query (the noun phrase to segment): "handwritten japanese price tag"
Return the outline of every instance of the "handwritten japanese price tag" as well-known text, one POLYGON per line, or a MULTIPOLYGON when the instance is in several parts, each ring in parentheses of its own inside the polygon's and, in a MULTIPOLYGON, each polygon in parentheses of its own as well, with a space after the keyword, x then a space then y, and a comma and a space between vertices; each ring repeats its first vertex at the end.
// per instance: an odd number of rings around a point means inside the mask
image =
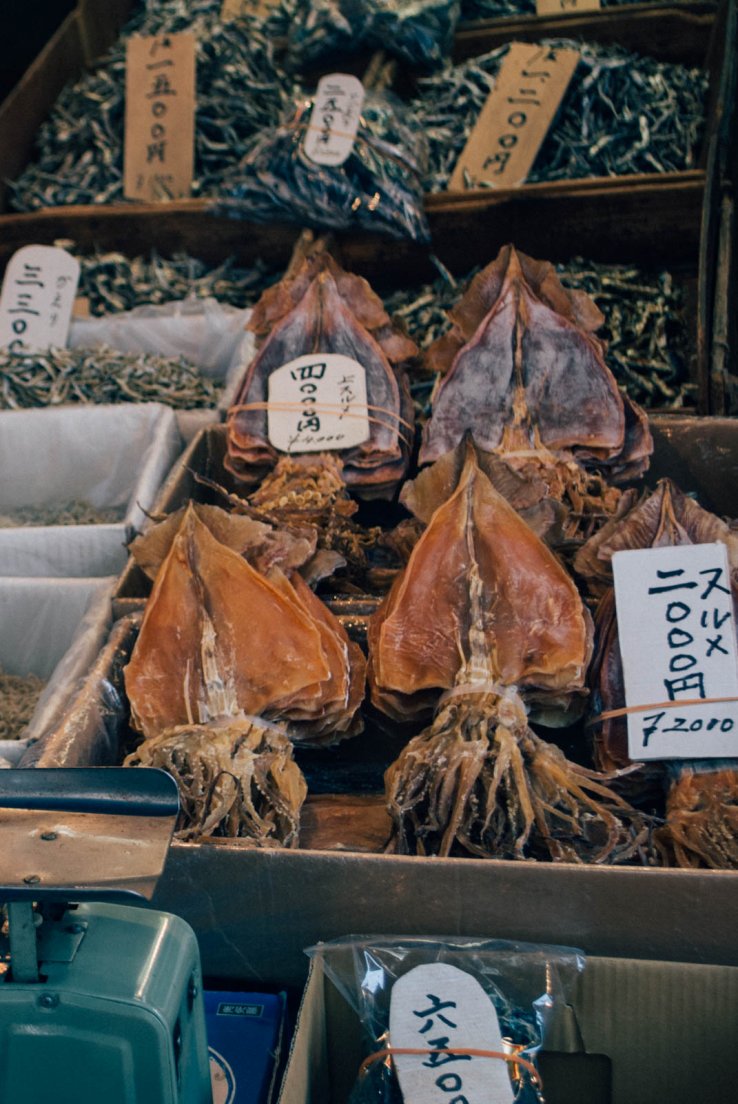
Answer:
POLYGON ((536 0, 536 14, 540 16, 585 12, 601 10, 601 0, 536 0))
POLYGON ((365 93, 363 86, 356 77, 346 74, 332 74, 322 77, 318 85, 310 120, 303 144, 305 155, 316 164, 337 167, 344 163, 352 151, 359 124, 365 93))
POLYGON ((463 190, 468 179, 475 183, 481 179, 500 188, 509 188, 523 184, 532 166, 578 63, 580 55, 576 50, 532 44, 512 43, 502 63, 493 88, 483 107, 452 174, 449 184, 449 190, 463 190))
POLYGON ((706 699, 738 697, 734 615, 725 545, 717 543, 619 552, 613 556, 617 618, 627 706, 648 706, 652 708, 628 714, 629 757, 636 759, 738 758, 738 702, 711 702, 706 699), (698 704, 681 704, 693 700, 698 704))
POLYGON ((80 272, 79 262, 63 249, 49 246, 31 245, 22 248, 15 253, 7 266, 0 294, 0 346, 16 351, 32 351, 65 346, 80 272))
POLYGON ((512 1104, 514 1097, 507 1064, 504 1060, 457 1054, 437 1053, 442 1050, 471 1049, 504 1052, 500 1027, 495 1007, 476 979, 458 968, 444 963, 431 963, 416 967, 395 982, 392 989, 390 1008, 390 1045, 397 1048, 427 1049, 427 1055, 395 1055, 393 1059, 405 1104, 451 1104, 455 1101, 463 1101, 467 1104, 512 1104))
POLYGON ((341 354, 318 354, 301 356, 272 372, 269 377, 267 422, 269 442, 282 452, 330 451, 351 448, 366 441, 370 437, 365 369, 357 362, 341 354))
POLYGON ((132 36, 128 41, 126 61, 126 105, 124 159, 124 193, 127 198, 149 201, 169 200, 190 195, 194 162, 195 67, 195 35, 190 32, 154 36, 132 36))

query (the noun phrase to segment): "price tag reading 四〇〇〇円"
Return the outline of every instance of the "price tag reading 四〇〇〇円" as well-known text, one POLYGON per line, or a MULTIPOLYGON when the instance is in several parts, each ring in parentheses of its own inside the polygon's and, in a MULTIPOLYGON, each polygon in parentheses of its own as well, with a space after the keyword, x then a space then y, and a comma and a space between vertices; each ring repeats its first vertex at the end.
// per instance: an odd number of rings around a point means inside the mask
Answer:
POLYGON ((653 759, 738 758, 738 700, 738 689, 734 613, 725 545, 716 543, 618 552, 613 557, 617 619, 627 707, 629 757, 634 760, 653 759))
POLYGON ((19 352, 42 350, 66 345, 71 316, 79 278, 80 266, 76 258, 61 248, 41 245, 30 245, 22 248, 15 253, 7 266, 0 294, 0 346, 19 352))
POLYGON ((276 448, 286 453, 342 450, 364 443, 370 436, 365 369, 357 362, 343 355, 315 353, 303 355, 273 371, 268 380, 267 426, 269 442, 276 448))
POLYGON ((358 128, 365 94, 363 86, 356 77, 346 74, 330 74, 321 78, 315 96, 309 124, 303 143, 304 154, 316 164, 337 167, 344 163, 352 151, 358 128))

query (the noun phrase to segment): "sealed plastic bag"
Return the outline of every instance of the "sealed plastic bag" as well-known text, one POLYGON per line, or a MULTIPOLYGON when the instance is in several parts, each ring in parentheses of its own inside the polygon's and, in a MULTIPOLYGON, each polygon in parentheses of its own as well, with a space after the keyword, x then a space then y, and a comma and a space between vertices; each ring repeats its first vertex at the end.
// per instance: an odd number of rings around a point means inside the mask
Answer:
POLYGON ((296 102, 290 118, 263 134, 239 166, 224 181, 216 212, 256 221, 282 220, 319 229, 347 229, 355 226, 425 243, 431 238, 423 207, 422 183, 428 154, 423 132, 410 112, 399 101, 385 94, 366 94, 357 133, 348 157, 339 165, 318 164, 305 153, 305 143, 316 99, 308 97, 296 102))
POLYGON ((567 1000, 578 973, 584 969, 584 952, 571 948, 464 937, 351 936, 307 949, 310 957, 321 957, 325 972, 359 1016, 363 1029, 365 1058, 350 1098, 350 1104, 401 1104, 442 1092, 448 1100, 466 1098, 465 1092, 478 1078, 498 1084, 498 1098, 514 1104, 543 1104, 544 1097, 535 1066, 536 1057, 549 1032, 563 1023, 569 1012, 567 1000))

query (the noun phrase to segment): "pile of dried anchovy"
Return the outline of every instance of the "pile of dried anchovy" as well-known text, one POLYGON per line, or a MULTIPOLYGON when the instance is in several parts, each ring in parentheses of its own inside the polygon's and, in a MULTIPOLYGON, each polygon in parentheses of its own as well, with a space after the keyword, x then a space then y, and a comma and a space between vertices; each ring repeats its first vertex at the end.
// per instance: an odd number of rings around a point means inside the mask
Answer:
POLYGON ((48 120, 38 130, 34 160, 11 186, 13 206, 19 211, 59 205, 106 203, 122 200, 126 39, 133 34, 149 35, 194 30, 197 41, 196 66, 197 96, 193 195, 212 193, 224 168, 237 162, 246 151, 254 136, 277 121, 290 94, 292 84, 274 62, 272 47, 261 20, 248 16, 224 23, 221 18, 222 0, 163 0, 131 18, 118 41, 94 70, 63 90, 48 120))
POLYGON ((112 524, 121 521, 125 514, 125 507, 107 508, 97 508, 84 501, 73 501, 53 506, 25 506, 0 514, 0 529, 5 528, 68 525, 112 524))
POLYGON ((93 350, 57 348, 44 352, 31 353, 0 351, 0 409, 17 409, 75 403, 160 402, 178 410, 216 406, 219 388, 216 382, 204 376, 183 358, 168 358, 145 354, 124 354, 105 348, 93 350))
MULTIPOLYGON (((554 122, 544 141, 528 177, 528 182, 626 174, 683 171, 694 167, 704 126, 708 73, 636 55, 619 46, 604 46, 564 40, 546 40, 546 45, 578 49, 581 58, 554 122)), ((443 191, 494 82, 495 76, 509 47, 505 45, 481 57, 417 81, 418 96, 411 102, 430 144, 430 171, 425 185, 428 191, 443 191)), ((490 182, 479 180, 477 186, 491 186, 490 182)))
MULTIPOLYGON (((686 338, 681 291, 668 271, 646 273, 631 265, 603 265, 578 258, 556 268, 565 286, 585 290, 604 314, 605 322, 599 333, 607 342, 606 362, 619 383, 635 401, 646 407, 679 408, 694 404, 696 385, 689 381, 689 370, 685 351, 686 338)), ((477 269, 456 281, 445 269, 434 283, 396 292, 384 301, 390 315, 404 324, 411 338, 424 349, 449 328, 447 312, 454 306, 477 269)), ((429 400, 433 381, 418 379, 410 384, 420 416, 429 414, 429 400)))
POLYGON ((274 278, 267 276, 266 265, 259 260, 250 268, 239 268, 231 259, 213 268, 182 252, 168 259, 153 251, 149 257, 129 258, 118 252, 99 253, 87 256, 78 255, 81 267, 78 295, 87 298, 92 316, 130 310, 140 305, 161 304, 188 297, 201 298, 211 297, 223 303, 242 308, 252 305, 274 278))
POLYGON ((30 720, 41 692, 45 684, 43 680, 32 674, 24 677, 7 674, 0 667, 0 740, 15 740, 21 737, 24 729, 30 720))

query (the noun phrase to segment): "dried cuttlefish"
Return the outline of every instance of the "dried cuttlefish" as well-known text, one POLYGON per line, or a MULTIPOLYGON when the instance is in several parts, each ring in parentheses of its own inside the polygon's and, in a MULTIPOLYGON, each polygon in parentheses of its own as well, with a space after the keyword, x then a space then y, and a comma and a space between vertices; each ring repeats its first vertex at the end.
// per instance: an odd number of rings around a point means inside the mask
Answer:
MULTIPOLYGON (((559 461, 572 459, 605 473, 612 482, 638 477, 647 467, 653 445, 644 412, 620 392, 605 362, 603 346, 594 333, 604 318, 585 292, 564 290, 551 263, 536 261, 506 245, 492 264, 478 273, 450 315, 452 329, 427 350, 427 364, 442 375, 434 395, 432 416, 425 426, 419 462, 430 463, 457 445, 464 433, 470 430, 479 448, 501 455, 516 467, 534 464, 540 469, 554 468, 563 476, 559 461)), ((582 489, 589 494, 585 476, 581 476, 582 489)))
POLYGON ((540 739, 530 728, 523 699, 532 690, 559 706, 582 687, 591 650, 590 620, 573 583, 554 556, 495 489, 479 467, 471 448, 459 484, 447 502, 437 509, 413 551, 408 564, 370 624, 370 680, 373 704, 394 717, 411 717, 431 701, 438 704, 432 724, 408 744, 385 775, 388 804, 395 823, 395 845, 399 850, 448 855, 454 847, 485 857, 625 861, 647 842, 646 821, 608 788, 607 777, 568 761, 558 748, 540 739))
POLYGON ((415 344, 394 329, 380 299, 373 292, 366 281, 343 271, 327 252, 319 250, 309 256, 277 286, 268 290, 254 309, 250 327, 263 342, 245 374, 234 404, 228 415, 226 467, 242 482, 254 484, 276 465, 279 454, 268 437, 268 381, 271 373, 303 354, 340 354, 358 362, 365 369, 370 435, 364 443, 340 451, 344 483, 361 498, 389 497, 406 472, 413 438, 413 409, 403 365, 417 352, 415 344))
MULTIPOLYGON (((323 745, 357 733, 362 725, 357 714, 364 688, 364 662, 360 650, 348 640, 344 630, 296 572, 287 575, 272 562, 268 577, 252 567, 238 551, 219 540, 193 506, 187 507, 161 564, 132 656, 124 674, 132 724, 145 738, 131 762, 145 762, 150 754, 185 778, 187 801, 197 803, 197 818, 189 814, 191 830, 238 827, 238 834, 263 843, 263 810, 256 819, 245 790, 267 774, 292 812, 292 818, 275 814, 270 823, 290 827, 282 842, 295 841, 295 826, 304 792, 290 765, 292 741, 323 745), (226 792, 214 788, 224 771, 232 773, 242 786, 224 782, 226 792), (262 757, 276 757, 274 770, 262 757), (292 798, 302 794, 296 808, 292 798)), ((224 517, 234 525, 236 547, 243 544, 243 526, 253 524, 252 519, 224 517)), ((168 531, 156 538, 166 544, 168 531)))
MULTIPOLYGON (((590 674, 596 715, 625 707, 625 694, 612 580, 611 556, 617 551, 719 542, 727 548, 731 588, 735 601, 738 597, 738 534, 724 521, 703 508, 667 480, 662 480, 654 492, 646 496, 618 522, 609 523, 577 552, 574 568, 586 579, 592 593, 600 597, 595 619, 598 643, 590 674)), ((655 835, 667 861, 683 866, 707 866, 715 868, 738 868, 738 848, 735 837, 736 813, 738 806, 738 763, 722 762, 681 764, 673 768, 655 761, 640 765, 626 776, 629 795, 640 802, 653 800, 654 792, 663 789, 668 773, 675 773, 667 795, 666 826, 655 835)), ((603 769, 620 769, 629 765, 626 716, 606 717, 598 722, 594 742, 595 763, 603 769)))

